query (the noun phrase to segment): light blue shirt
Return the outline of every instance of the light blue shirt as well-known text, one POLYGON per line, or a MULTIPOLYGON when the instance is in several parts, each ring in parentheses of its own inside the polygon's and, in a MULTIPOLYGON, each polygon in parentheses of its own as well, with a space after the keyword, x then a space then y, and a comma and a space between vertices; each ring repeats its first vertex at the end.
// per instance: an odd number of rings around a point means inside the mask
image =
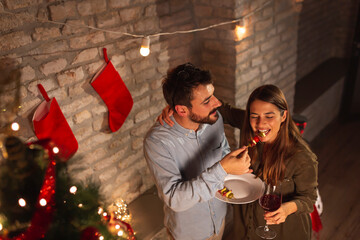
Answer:
POLYGON ((175 124, 172 128, 165 123, 163 126, 157 122, 149 131, 144 141, 144 151, 146 160, 149 168, 155 180, 160 198, 163 200, 165 217, 164 224, 176 240, 199 240, 206 239, 220 231, 221 224, 225 217, 227 208, 225 203, 215 198, 215 194, 218 190, 223 188, 224 180, 226 173, 219 162, 226 154, 231 151, 224 132, 223 119, 219 113, 219 118, 213 125, 205 124, 201 124, 197 132, 182 127, 172 118, 175 124))

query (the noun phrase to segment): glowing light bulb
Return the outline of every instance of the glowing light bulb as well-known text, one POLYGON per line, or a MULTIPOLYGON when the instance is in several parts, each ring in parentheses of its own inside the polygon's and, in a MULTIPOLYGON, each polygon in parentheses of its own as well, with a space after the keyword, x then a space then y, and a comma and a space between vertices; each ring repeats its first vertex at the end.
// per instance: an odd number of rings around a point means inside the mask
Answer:
POLYGON ((47 201, 43 198, 41 200, 40 198, 39 204, 44 207, 45 206, 47 205, 47 201))
POLYGON ((82 206, 84 205, 80 203, 78 206, 80 208, 84 207, 82 206))
POLYGON ((122 236, 124 234, 123 230, 119 230, 121 231, 118 231, 117 235, 120 236, 122 236))
POLYGON ((237 25, 235 29, 235 33, 237 37, 238 40, 241 40, 246 32, 245 21, 245 19, 242 19, 239 24, 240 25, 237 25))
POLYGON ((21 207, 25 207, 26 205, 26 201, 22 198, 21 197, 18 201, 18 202, 21 207))
POLYGON ((106 211, 105 213, 104 211, 103 216, 106 217, 107 215, 106 211))
POLYGON ((53 147, 52 152, 53 150, 54 155, 55 154, 59 153, 59 148, 57 147, 53 147))
POLYGON ((76 186, 72 186, 69 190, 70 193, 75 194, 76 194, 77 190, 77 187, 76 186))
POLYGON ((116 224, 118 225, 115 225, 115 229, 120 229, 120 225, 116 224))
POLYGON ((238 28, 239 33, 244 34, 246 32, 246 28, 243 26, 242 26, 238 28))
POLYGON ((3 226, 0 222, 0 232, 3 228, 3 226))
POLYGON ((20 129, 20 125, 16 122, 13 122, 11 125, 11 129, 14 131, 18 131, 20 129))
POLYGON ((236 34, 239 40, 240 39, 241 39, 244 34, 245 34, 246 30, 247 29, 243 26, 236 26, 236 34))
POLYGON ((147 37, 144 37, 142 40, 142 42, 140 50, 140 54, 145 57, 146 56, 148 56, 150 52, 150 47, 149 49, 150 43, 150 39, 147 35, 147 37))
POLYGON ((98 213, 100 216, 103 212, 103 208, 99 207, 98 209, 98 213))
POLYGON ((104 237, 103 236, 99 236, 99 240, 104 240, 104 237))

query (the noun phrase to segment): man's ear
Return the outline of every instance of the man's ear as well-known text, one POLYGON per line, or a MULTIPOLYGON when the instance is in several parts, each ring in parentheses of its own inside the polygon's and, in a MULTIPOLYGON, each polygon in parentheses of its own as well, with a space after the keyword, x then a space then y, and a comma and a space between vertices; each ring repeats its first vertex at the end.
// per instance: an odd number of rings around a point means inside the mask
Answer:
POLYGON ((189 111, 189 110, 186 106, 182 105, 176 105, 175 108, 176 113, 180 116, 182 117, 186 117, 188 115, 189 111))

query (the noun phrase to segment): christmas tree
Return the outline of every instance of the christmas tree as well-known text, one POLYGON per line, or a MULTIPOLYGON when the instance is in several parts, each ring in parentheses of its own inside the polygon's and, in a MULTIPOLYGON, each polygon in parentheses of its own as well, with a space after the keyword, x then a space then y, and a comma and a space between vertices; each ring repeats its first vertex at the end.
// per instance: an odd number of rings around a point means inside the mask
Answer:
POLYGON ((118 200, 109 206, 105 206, 97 184, 89 180, 85 182, 74 182, 67 171, 67 162, 62 159, 55 143, 49 138, 26 143, 21 140, 16 134, 19 126, 14 120, 20 105, 20 71, 7 59, 3 59, 0 65, 0 71, 2 75, 0 79, 0 104, 1 108, 0 125, 1 129, 0 136, 0 240, 73 239, 87 240, 118 239, 135 239, 134 233, 128 221, 130 216, 125 204, 122 200, 118 200))

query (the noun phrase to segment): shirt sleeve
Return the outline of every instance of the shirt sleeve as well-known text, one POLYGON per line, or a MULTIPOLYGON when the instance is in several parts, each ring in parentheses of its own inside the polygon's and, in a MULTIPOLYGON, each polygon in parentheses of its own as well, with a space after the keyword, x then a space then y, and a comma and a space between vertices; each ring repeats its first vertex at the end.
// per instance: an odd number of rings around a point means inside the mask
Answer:
POLYGON ((229 144, 225 135, 225 133, 223 133, 223 138, 221 144, 221 146, 223 150, 222 154, 222 158, 224 158, 227 154, 231 152, 231 150, 229 144))
POLYGON ((241 129, 244 121, 245 115, 245 110, 234 107, 233 107, 229 104, 221 100, 220 100, 222 104, 220 108, 219 107, 219 112, 220 112, 223 118, 224 124, 228 124, 232 126, 233 127, 241 129))
POLYGON ((199 202, 205 202, 214 197, 216 192, 223 187, 223 183, 226 173, 219 162, 216 163, 204 171, 196 178, 188 180, 183 179, 174 159, 161 141, 147 136, 144 141, 144 152, 146 160, 155 180, 160 196, 168 207, 177 212, 184 211, 192 207, 199 202))
POLYGON ((302 153, 299 160, 300 164, 298 164, 295 170, 294 175, 294 179, 296 191, 295 193, 294 200, 297 206, 297 214, 304 213, 311 213, 313 210, 313 206, 315 202, 317 197, 317 193, 316 191, 318 184, 317 180, 318 166, 315 155, 313 156, 309 153, 302 153))

